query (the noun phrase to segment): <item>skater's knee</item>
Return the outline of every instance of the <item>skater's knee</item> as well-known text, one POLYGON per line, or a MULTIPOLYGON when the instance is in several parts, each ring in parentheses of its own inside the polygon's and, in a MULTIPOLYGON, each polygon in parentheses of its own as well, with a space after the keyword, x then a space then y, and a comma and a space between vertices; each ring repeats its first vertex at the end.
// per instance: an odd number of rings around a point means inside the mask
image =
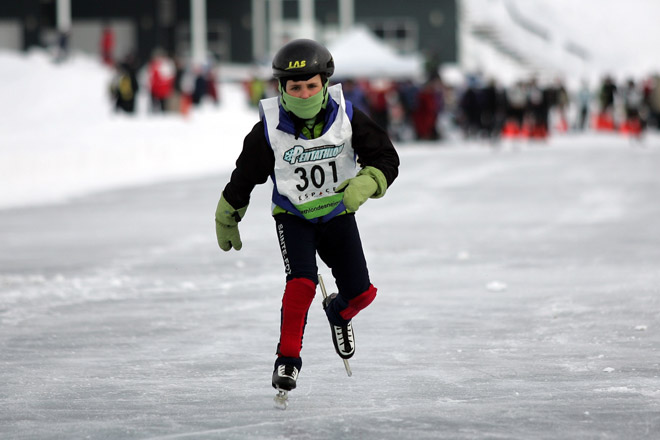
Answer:
POLYGON ((307 291, 311 290, 315 291, 318 281, 316 281, 307 277, 296 277, 291 279, 287 279, 286 288, 286 292, 291 290, 296 291, 307 291))
POLYGON ((317 270, 312 271, 293 271, 287 275, 286 279, 287 283, 297 279, 303 279, 309 281, 314 284, 315 287, 318 283, 318 277, 317 270))

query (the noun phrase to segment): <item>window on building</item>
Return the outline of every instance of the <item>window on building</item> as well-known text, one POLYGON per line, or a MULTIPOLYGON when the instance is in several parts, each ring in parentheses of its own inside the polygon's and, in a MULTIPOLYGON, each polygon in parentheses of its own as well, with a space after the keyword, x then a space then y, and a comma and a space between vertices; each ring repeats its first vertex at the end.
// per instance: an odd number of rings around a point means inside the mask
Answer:
POLYGON ((380 38, 384 40, 387 44, 403 53, 413 52, 418 49, 418 25, 413 19, 397 18, 396 19, 378 20, 374 20, 366 22, 367 26, 380 38))

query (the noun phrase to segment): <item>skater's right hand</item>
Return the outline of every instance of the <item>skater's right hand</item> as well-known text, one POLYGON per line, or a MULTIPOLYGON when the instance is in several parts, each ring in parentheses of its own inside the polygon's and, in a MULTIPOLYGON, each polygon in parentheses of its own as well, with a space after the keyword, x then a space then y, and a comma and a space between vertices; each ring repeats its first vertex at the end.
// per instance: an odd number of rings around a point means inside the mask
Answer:
POLYGON ((242 248, 242 242, 240 236, 239 230, 237 225, 245 214, 248 206, 238 209, 233 208, 225 199, 223 195, 219 201, 217 207, 215 214, 216 234, 219 247, 224 251, 229 251, 232 247, 238 251, 242 248))
POLYGON ((337 187, 336 192, 343 192, 343 202, 348 211, 352 212, 356 212, 360 206, 366 202, 370 198, 379 198, 383 196, 387 189, 387 182, 385 177, 381 171, 374 167, 368 166, 360 171, 357 176, 344 181, 337 187))

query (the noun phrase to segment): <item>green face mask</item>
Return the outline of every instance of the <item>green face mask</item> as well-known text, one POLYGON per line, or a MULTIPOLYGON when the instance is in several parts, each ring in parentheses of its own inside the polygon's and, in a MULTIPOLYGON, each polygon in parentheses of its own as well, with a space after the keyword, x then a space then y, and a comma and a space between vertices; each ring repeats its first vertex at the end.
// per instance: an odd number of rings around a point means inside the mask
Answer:
POLYGON ((306 99, 292 96, 286 93, 280 86, 281 100, 284 109, 293 113, 301 119, 312 119, 327 105, 327 82, 324 86, 322 91, 306 99))

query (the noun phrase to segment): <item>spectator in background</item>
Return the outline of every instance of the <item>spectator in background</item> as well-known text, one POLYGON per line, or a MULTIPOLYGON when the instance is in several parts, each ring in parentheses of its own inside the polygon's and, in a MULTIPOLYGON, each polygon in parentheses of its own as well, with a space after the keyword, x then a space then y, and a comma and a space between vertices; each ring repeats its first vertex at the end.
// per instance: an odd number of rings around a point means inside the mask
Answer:
POLYGON ((589 87, 587 80, 582 80, 580 88, 578 91, 576 98, 578 109, 577 120, 575 126, 577 130, 581 131, 585 130, 589 115, 592 98, 592 94, 589 87))
POLYGON ((599 112, 595 120, 595 128, 598 130, 610 131, 615 129, 614 114, 614 109, 615 97, 617 93, 617 88, 612 78, 609 75, 604 77, 600 89, 598 98, 599 100, 599 112))
POLYGON ((649 122, 658 129, 660 129, 660 74, 655 74, 651 77, 648 94, 646 99, 648 108, 649 116, 649 122))
POLYGON ((107 23, 105 23, 103 28, 100 42, 102 59, 103 63, 109 66, 114 66, 114 57, 115 39, 114 32, 111 26, 107 23))
POLYGON ((568 126, 567 111, 570 104, 570 99, 564 83, 561 79, 557 79, 552 92, 553 98, 550 104, 551 107, 555 107, 559 118, 559 131, 564 132, 568 131, 568 126))
POLYGON ((135 114, 135 104, 139 86, 137 79, 135 58, 129 54, 124 60, 116 66, 116 72, 111 85, 111 94, 115 103, 115 110, 125 112, 131 114, 135 114))
POLYGON ((517 130, 521 129, 524 121, 525 111, 527 99, 526 86, 522 81, 517 81, 514 85, 507 89, 505 93, 506 111, 507 119, 517 126, 517 130))
POLYGON ((200 66, 196 66, 194 69, 194 82, 192 96, 192 104, 195 106, 199 106, 203 98, 206 94, 207 90, 207 81, 205 76, 204 69, 200 66))
POLYGON ((408 79, 399 82, 397 85, 397 89, 401 106, 404 112, 405 124, 412 129, 414 126, 413 114, 417 106, 417 98, 421 88, 413 80, 408 79))
POLYGON ((376 124, 383 130, 388 131, 389 127, 389 112, 387 95, 390 91, 391 85, 389 81, 385 80, 379 80, 372 83, 367 95, 369 104, 369 111, 368 113, 376 124))
POLYGON ((640 135, 644 125, 640 113, 643 102, 643 96, 642 92, 638 87, 634 80, 632 78, 627 80, 626 84, 621 93, 622 95, 626 121, 623 124, 622 129, 626 134, 640 135))
POLYGON ((179 57, 175 57, 174 61, 175 71, 171 95, 168 101, 168 110, 178 112, 186 116, 188 112, 188 103, 187 101, 189 98, 184 91, 184 81, 186 74, 186 63, 179 57))
POLYGON ((214 105, 219 105, 220 101, 220 92, 217 86, 218 82, 215 69, 210 64, 206 70, 207 90, 207 94, 211 99, 214 105))
POLYGON ((459 121, 465 138, 470 138, 477 137, 481 129, 481 111, 479 99, 478 80, 473 77, 469 77, 467 87, 463 93, 459 101, 459 121))
POLYGON ((173 90, 174 81, 176 69, 172 60, 160 49, 156 49, 148 66, 148 77, 149 89, 151 97, 151 108, 154 113, 167 111, 167 102, 171 95, 173 90))
POLYGON ((63 30, 58 33, 57 46, 55 58, 55 63, 63 62, 68 56, 69 51, 69 47, 70 31, 68 30, 63 30))
POLYGON ((603 81, 601 88, 599 97, 600 101, 600 107, 601 113, 613 112, 613 109, 615 100, 615 96, 617 92, 617 87, 614 82, 613 78, 610 76, 606 76, 603 81))
POLYGON ((366 94, 362 86, 353 79, 347 79, 342 82, 343 93, 345 98, 353 103, 353 105, 368 115, 369 115, 369 105, 366 94))
POLYGON ((441 80, 437 76, 428 80, 418 94, 416 101, 417 104, 412 117, 416 134, 416 138, 420 140, 437 140, 441 137, 438 131, 437 126, 439 115, 443 108, 443 101, 441 89, 441 80))
POLYGON ((246 85, 248 92, 250 105, 256 108, 258 107, 259 101, 266 98, 266 82, 260 77, 255 75, 251 79, 246 85))
POLYGON ((480 94, 481 112, 480 121, 484 137, 494 140, 498 137, 503 124, 504 112, 503 98, 495 80, 491 79, 486 86, 482 89, 480 94))
POLYGON ((432 79, 438 77, 440 73, 440 68, 442 63, 441 59, 440 50, 436 48, 426 54, 424 62, 425 78, 432 79))
POLYGON ((219 102, 219 97, 216 85, 216 79, 213 70, 210 66, 206 65, 207 66, 197 66, 195 69, 195 76, 192 97, 192 104, 196 106, 200 105, 203 99, 208 96, 216 106, 219 102))
POLYGON ((527 91, 528 118, 529 132, 530 136, 535 138, 542 139, 546 137, 548 133, 548 117, 550 102, 550 96, 548 92, 540 87, 535 78, 531 78, 527 91))

